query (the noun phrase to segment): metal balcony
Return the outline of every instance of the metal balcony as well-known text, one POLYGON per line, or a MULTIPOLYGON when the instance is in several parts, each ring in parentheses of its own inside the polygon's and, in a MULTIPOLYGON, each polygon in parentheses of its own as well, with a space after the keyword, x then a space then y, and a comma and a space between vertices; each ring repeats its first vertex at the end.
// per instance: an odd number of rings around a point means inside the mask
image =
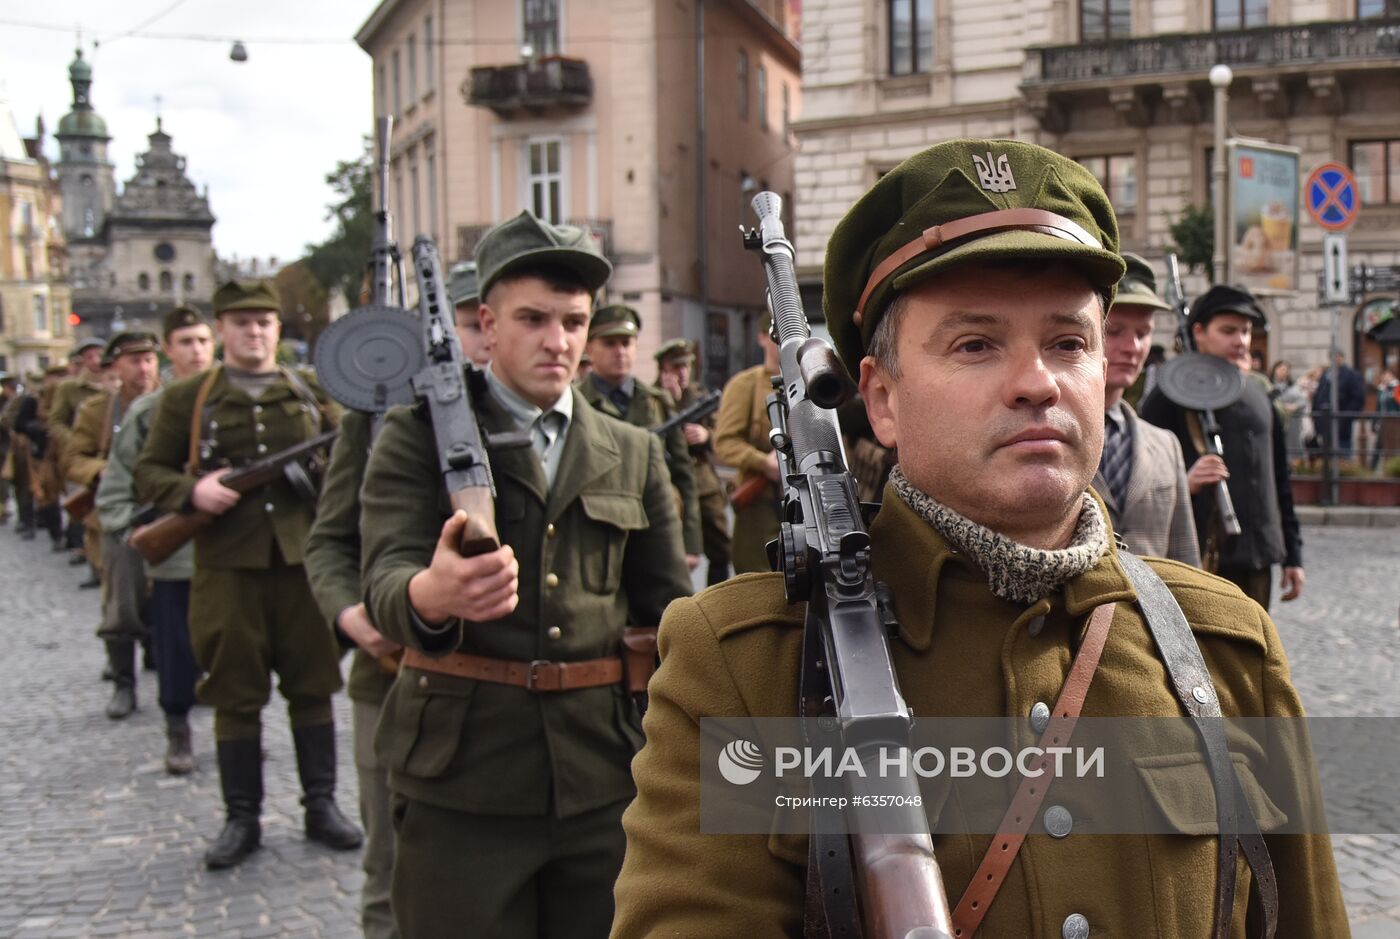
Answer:
POLYGON ((566 111, 583 108, 591 102, 593 85, 587 62, 582 60, 559 57, 550 57, 531 62, 473 68, 461 91, 470 105, 487 107, 503 118, 524 114, 538 115, 557 110, 566 111))

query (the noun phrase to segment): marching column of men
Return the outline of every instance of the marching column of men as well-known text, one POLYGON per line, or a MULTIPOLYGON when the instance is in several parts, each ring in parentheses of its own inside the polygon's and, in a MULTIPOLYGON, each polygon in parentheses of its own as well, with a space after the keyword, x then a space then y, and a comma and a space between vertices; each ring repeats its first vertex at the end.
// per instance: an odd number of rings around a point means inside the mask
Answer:
MULTIPOLYGON (((491 229, 446 283, 477 418, 487 435, 525 429, 530 446, 490 451, 499 549, 464 556, 465 512, 452 511, 427 407, 339 413, 311 374, 277 365, 281 302, 271 282, 228 282, 213 296, 214 332, 194 308, 176 308, 157 337, 132 331, 75 350, 76 375, 44 375, 42 391, 0 375, 1 514, 13 490, 21 537, 45 528, 62 551, 61 480, 93 495, 85 556, 104 580, 100 634, 115 687, 106 714, 117 720, 137 709, 135 643, 152 642, 172 775, 196 768, 187 714, 196 700, 211 706, 225 820, 204 858, 210 869, 237 866, 261 845, 263 712, 276 674, 293 733, 308 837, 337 850, 365 846, 362 924, 366 937, 533 936, 795 934, 802 919, 807 846, 788 839, 706 839, 698 830, 696 721, 715 714, 787 715, 795 708, 800 617, 773 576, 725 579, 770 568, 766 545, 779 532, 781 483, 766 404, 781 363, 766 315, 754 339, 763 360, 729 379, 716 416, 651 432, 705 393, 691 378, 697 350, 679 337, 658 348, 656 386, 635 374, 641 315, 627 304, 595 305, 613 271, 589 232, 522 214, 491 229), (331 696, 342 684, 337 656, 353 648, 348 687, 363 834, 338 808, 331 696), (247 487, 238 473, 339 426, 319 494, 288 473, 247 487), (160 515, 199 521, 191 540, 168 557, 146 561, 131 543, 160 515), (689 572, 704 557, 710 589, 692 601, 689 572), (163 386, 155 372, 158 347, 172 363, 163 386)), ((1205 455, 1189 419, 1156 388, 1136 412, 1122 397, 1141 375, 1161 299, 1149 264, 1119 250, 1115 217, 1097 182, 1069 160, 1026 143, 958 140, 902 163, 853 208, 836 232, 826 270, 827 323, 862 393, 860 434, 879 446, 883 506, 872 529, 875 562, 900 615, 895 661, 918 714, 1012 713, 1056 688, 1094 605, 1120 603, 1100 685, 1138 688, 1138 698, 1089 697, 1102 714, 1126 705, 1175 714, 1175 700, 1142 676, 1160 672, 1115 554, 1123 548, 1181 563, 1154 565, 1193 625, 1226 617, 1249 634, 1237 643, 1206 629, 1200 642, 1223 698, 1239 713, 1301 714, 1268 614, 1268 564, 1283 561, 1285 601, 1302 589, 1301 548, 1273 409, 1249 396, 1222 413, 1224 458, 1205 455), (1195 570, 1214 525, 1205 489, 1222 479, 1236 496, 1246 534, 1216 554, 1222 581, 1195 570), (955 221, 972 233, 949 252, 927 255, 901 234, 955 221), (981 152, 997 151, 1028 185, 1008 192, 979 182, 981 152), (1039 213, 1036 225, 978 224, 1006 210, 1039 213), (1002 634, 1038 620, 1034 645, 1002 634), (1263 690, 1237 677, 1264 673, 1263 690)), ((1213 851, 1174 853, 1147 839, 1165 869, 1154 882, 1132 851, 1028 842, 1016 864, 1037 863, 987 918, 991 935, 1025 935, 1069 908, 1063 871, 1089 870, 1129 899, 1092 908, 1106 932, 1126 932, 1146 908, 1179 934, 1202 934, 1213 851)), ((1291 921, 1338 927, 1340 906, 1330 856, 1310 839, 1272 841, 1291 921)), ((1199 301, 1191 321, 1202 352, 1236 361, 1261 313, 1244 291, 1216 286, 1199 301)), ((940 845, 949 886, 960 889, 977 867, 979 844, 940 845)))

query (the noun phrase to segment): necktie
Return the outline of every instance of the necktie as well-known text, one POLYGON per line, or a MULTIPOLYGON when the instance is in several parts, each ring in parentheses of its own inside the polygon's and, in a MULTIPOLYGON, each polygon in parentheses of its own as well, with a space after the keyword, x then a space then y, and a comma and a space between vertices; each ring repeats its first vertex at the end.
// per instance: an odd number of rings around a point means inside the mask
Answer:
POLYGON ((1131 442, 1125 430, 1120 430, 1117 424, 1106 417, 1105 437, 1100 470, 1118 509, 1125 508, 1128 484, 1131 473, 1131 442))

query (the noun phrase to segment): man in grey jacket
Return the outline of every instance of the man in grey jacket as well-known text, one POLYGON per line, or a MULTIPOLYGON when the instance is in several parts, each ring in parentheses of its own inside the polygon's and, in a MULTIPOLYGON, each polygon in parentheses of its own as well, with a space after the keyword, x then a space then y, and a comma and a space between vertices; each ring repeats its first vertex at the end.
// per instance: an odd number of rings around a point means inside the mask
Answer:
POLYGON ((1105 351, 1109 362, 1105 394, 1105 442, 1099 470, 1092 483, 1110 510, 1114 530, 1134 553, 1171 558, 1198 567, 1201 563, 1181 447, 1175 436, 1140 419, 1122 395, 1138 378, 1151 346, 1155 311, 1171 308, 1157 296, 1155 276, 1145 259, 1124 252, 1127 269, 1107 318, 1105 351))

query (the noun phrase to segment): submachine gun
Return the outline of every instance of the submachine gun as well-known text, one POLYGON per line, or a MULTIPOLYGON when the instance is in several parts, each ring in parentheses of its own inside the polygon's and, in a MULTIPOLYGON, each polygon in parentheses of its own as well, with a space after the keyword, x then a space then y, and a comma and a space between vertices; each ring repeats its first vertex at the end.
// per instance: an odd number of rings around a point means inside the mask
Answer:
POLYGON ((676 427, 689 423, 697 423, 705 418, 718 409, 722 396, 720 391, 710 391, 650 430, 654 433, 663 437, 676 427))
MULTIPOLYGON (((1223 447, 1215 411, 1229 407, 1244 394, 1244 377, 1234 365, 1220 358, 1197 351, 1189 320, 1190 310, 1182 288, 1177 255, 1168 254, 1167 300, 1173 305, 1179 319, 1178 336, 1180 353, 1159 367, 1157 381, 1164 395, 1174 403, 1194 413, 1187 416, 1188 426, 1194 419, 1199 425, 1200 439, 1195 441, 1202 453, 1223 458, 1223 447)), ((1220 480, 1213 487, 1215 505, 1202 553, 1204 569, 1213 571, 1226 542, 1242 533, 1226 481, 1220 480)), ((1196 428, 1190 427, 1194 440, 1196 428)))
POLYGON ((899 689, 887 638, 897 629, 887 588, 874 581, 870 540, 854 480, 846 465, 835 409, 855 390, 829 342, 811 334, 799 297, 792 245, 787 241, 781 219, 782 198, 763 191, 751 201, 760 226, 743 234, 745 247, 762 253, 775 335, 781 351, 781 375, 766 403, 783 483, 780 538, 769 544, 770 561, 783 575, 788 603, 806 602, 801 709, 808 746, 856 753, 865 772, 840 779, 814 779, 809 888, 816 887, 828 929, 836 936, 839 924, 863 927, 866 939, 951 939, 953 931, 949 906, 917 784, 906 774, 883 774, 878 767, 881 753, 908 752, 913 717, 899 689), (843 795, 848 797, 845 810, 824 808, 843 795))

